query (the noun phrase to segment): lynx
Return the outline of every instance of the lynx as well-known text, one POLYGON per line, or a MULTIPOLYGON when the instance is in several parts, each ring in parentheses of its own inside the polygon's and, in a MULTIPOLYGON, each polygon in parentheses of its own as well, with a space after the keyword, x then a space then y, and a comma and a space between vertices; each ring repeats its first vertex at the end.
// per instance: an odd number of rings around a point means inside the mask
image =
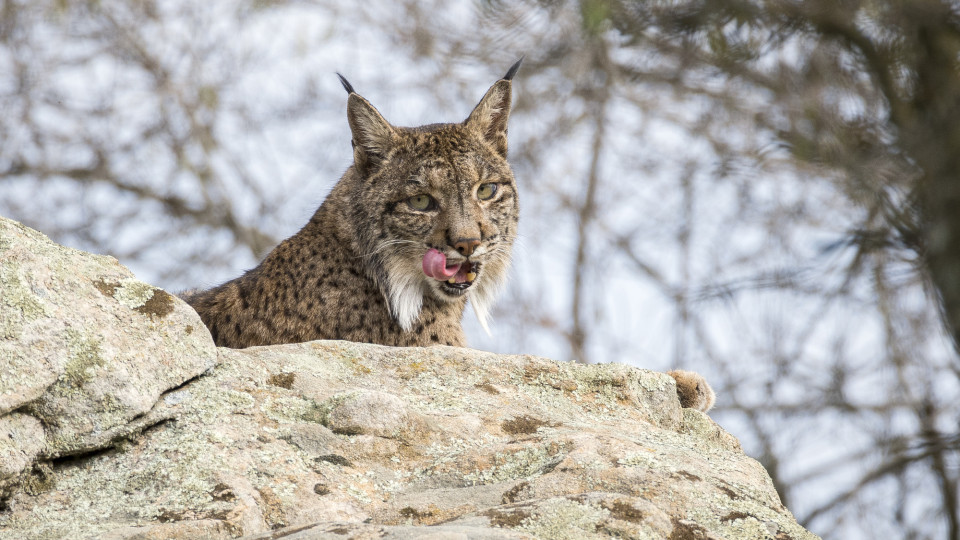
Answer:
MULTIPOLYGON (((397 346, 466 345, 461 322, 466 303, 470 302, 482 327, 489 333, 487 322, 492 301, 505 282, 518 225, 518 195, 515 179, 507 160, 507 123, 511 108, 512 80, 523 59, 492 85, 465 121, 409 128, 392 126, 342 75, 340 81, 348 94, 347 119, 351 131, 354 161, 307 224, 300 231, 277 246, 256 268, 233 280, 206 291, 181 295, 197 310, 217 345, 235 348, 326 339, 337 339, 397 346)), ((697 396, 698 381, 674 375, 679 385, 689 387, 685 395, 697 396)))
POLYGON ((460 322, 468 299, 482 326, 486 329, 490 305, 506 278, 518 223, 518 190, 507 160, 507 122, 511 106, 511 83, 520 61, 490 88, 464 122, 407 128, 393 126, 341 76, 341 82, 348 93, 347 116, 352 138, 354 161, 304 228, 274 249, 256 269, 208 291, 183 296, 197 310, 218 345, 236 348, 322 339, 339 339, 397 346, 466 345, 460 322))

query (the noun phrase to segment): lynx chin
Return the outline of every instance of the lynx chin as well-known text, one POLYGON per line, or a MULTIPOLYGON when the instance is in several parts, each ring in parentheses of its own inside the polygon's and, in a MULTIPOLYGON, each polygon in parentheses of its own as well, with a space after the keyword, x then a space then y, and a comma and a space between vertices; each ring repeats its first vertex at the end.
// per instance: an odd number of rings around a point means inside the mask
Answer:
POLYGON ((520 60, 489 89, 464 122, 435 124, 410 128, 393 126, 340 75, 347 97, 347 117, 352 136, 353 162, 305 227, 276 247, 258 266, 235 279, 207 291, 183 293, 184 299, 197 310, 218 345, 236 348, 322 339, 338 339, 398 346, 466 345, 460 321, 468 300, 487 333, 490 307, 506 279, 518 223, 518 196, 516 183, 507 159, 507 124, 511 106, 512 80, 519 67, 520 60))

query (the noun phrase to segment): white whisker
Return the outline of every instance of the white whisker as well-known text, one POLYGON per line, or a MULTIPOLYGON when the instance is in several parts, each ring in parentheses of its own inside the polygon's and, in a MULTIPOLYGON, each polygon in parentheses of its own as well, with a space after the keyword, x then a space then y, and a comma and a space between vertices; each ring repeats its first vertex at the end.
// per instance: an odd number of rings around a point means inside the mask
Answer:
POLYGON ((368 253, 358 255, 357 258, 368 258, 390 247, 398 245, 410 244, 418 247, 422 244, 418 242, 408 240, 396 239, 381 242, 374 250, 368 253))

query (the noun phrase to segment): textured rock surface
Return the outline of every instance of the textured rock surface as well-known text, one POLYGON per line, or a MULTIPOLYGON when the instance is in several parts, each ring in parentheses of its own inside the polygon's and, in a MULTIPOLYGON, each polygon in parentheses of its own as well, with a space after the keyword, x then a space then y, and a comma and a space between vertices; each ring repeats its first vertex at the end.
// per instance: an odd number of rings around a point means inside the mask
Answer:
POLYGON ((92 451, 112 445, 112 441, 163 419, 153 408, 161 394, 213 367, 217 352, 195 311, 165 292, 141 282, 113 258, 94 255, 56 245, 41 234, 10 220, 0 218, 0 496, 39 460, 92 451))
POLYGON ((290 538, 475 538, 814 539, 781 504, 765 470, 741 451, 738 442, 703 414, 680 407, 672 377, 620 365, 578 365, 525 356, 501 356, 458 348, 400 349, 343 342, 319 342, 235 351, 221 348, 212 371, 213 356, 200 325, 178 302, 164 316, 136 311, 147 289, 127 297, 132 277, 112 260, 55 247, 35 232, 6 222, 0 240, 4 350, 2 369, 18 377, 16 384, 4 383, 1 403, 10 403, 0 418, 0 474, 11 480, 0 510, 0 538, 290 538), (72 345, 66 332, 79 332, 99 344, 93 356, 72 345), (123 414, 101 406, 111 391, 119 403, 138 403, 123 414), (70 457, 80 440, 96 442, 81 451, 104 450, 70 457), (49 251, 15 247, 31 240, 49 251), (164 367, 149 372, 144 363, 164 367), (80 357, 83 370, 71 369, 80 357), (119 341, 128 333, 133 344, 119 341))

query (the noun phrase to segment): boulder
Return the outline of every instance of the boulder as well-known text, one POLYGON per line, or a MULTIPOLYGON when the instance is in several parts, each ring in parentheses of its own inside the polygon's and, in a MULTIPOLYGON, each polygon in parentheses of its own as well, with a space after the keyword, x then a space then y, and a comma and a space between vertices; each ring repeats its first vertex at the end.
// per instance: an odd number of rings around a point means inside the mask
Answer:
POLYGON ((170 310, 137 310, 163 291, 140 285, 113 260, 68 250, 19 225, 4 221, 0 236, 0 279, 3 315, 4 416, 0 417, 0 473, 9 479, 0 509, 0 538, 143 538, 465 538, 812 539, 781 503, 764 467, 743 453, 737 440, 701 412, 681 408, 672 377, 620 364, 584 365, 447 347, 401 348, 333 341, 233 350, 213 349, 195 314, 173 297, 170 310), (17 373, 16 383, 6 381, 7 373, 17 373))
POLYGON ((41 234, 9 219, 0 218, 0 459, 0 496, 5 495, 36 462, 96 451, 164 419, 163 412, 153 409, 161 395, 212 368, 216 360, 216 349, 198 316, 191 308, 168 293, 140 281, 112 257, 94 255, 57 245, 41 234))

